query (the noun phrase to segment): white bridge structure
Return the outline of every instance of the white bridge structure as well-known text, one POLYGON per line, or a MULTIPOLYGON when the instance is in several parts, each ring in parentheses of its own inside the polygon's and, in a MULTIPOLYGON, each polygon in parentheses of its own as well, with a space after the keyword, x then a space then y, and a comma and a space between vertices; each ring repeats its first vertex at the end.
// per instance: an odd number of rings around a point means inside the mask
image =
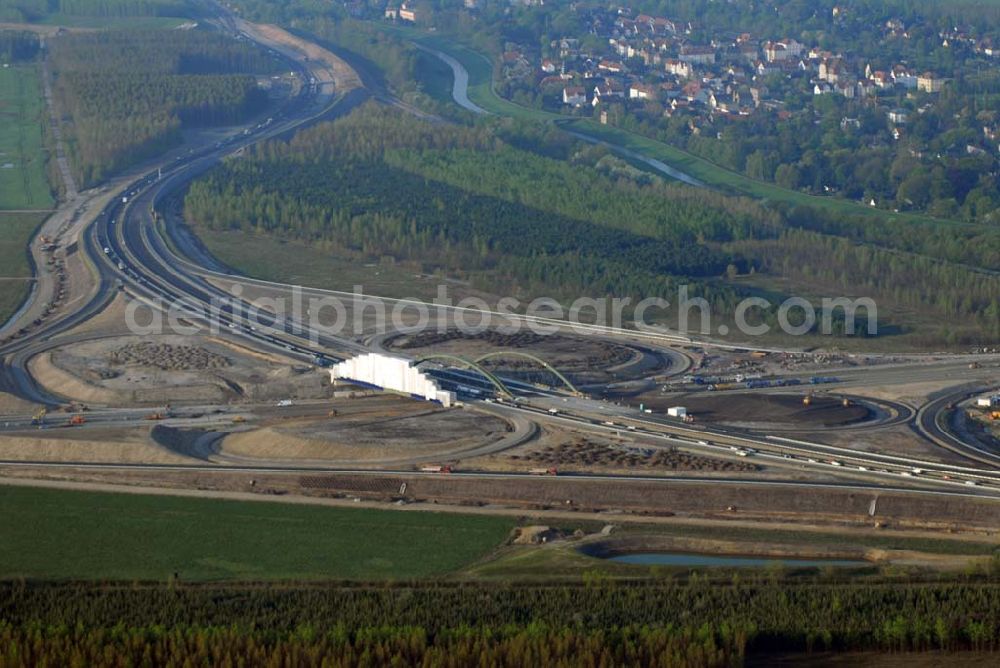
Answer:
POLYGON ((330 370, 331 383, 340 380, 347 380, 387 390, 403 393, 430 401, 437 401, 447 408, 456 401, 456 393, 440 389, 435 381, 417 368, 414 360, 378 353, 369 353, 354 357, 334 365, 330 370))

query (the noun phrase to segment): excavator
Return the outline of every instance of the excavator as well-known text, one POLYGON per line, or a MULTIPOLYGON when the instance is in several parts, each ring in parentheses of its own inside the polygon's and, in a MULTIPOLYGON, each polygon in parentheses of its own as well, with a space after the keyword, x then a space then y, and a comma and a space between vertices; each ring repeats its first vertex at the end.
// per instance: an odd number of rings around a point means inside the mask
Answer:
POLYGON ((33 415, 32 420, 32 425, 42 428, 45 422, 45 418, 48 412, 47 408, 43 407, 33 415))

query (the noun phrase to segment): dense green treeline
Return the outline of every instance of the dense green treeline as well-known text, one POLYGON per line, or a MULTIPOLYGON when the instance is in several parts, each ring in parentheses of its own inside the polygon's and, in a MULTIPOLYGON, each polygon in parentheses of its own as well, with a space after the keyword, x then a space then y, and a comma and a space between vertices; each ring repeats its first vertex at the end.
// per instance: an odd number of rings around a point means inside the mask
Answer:
POLYGON ((854 243, 847 239, 801 230, 791 230, 777 239, 732 244, 732 248, 757 261, 762 271, 801 283, 839 288, 845 294, 862 295, 913 311, 933 311, 950 317, 940 328, 922 334, 928 344, 938 340, 954 343, 971 341, 958 332, 963 329, 977 328, 984 341, 1000 339, 1000 276, 925 256, 854 243))
POLYGON ((1000 586, 990 582, 898 583, 794 583, 742 575, 729 582, 710 582, 696 575, 686 582, 652 581, 612 582, 596 579, 585 585, 442 584, 381 586, 291 585, 285 587, 215 586, 4 584, 0 590, 0 636, 11 640, 0 645, 28 648, 106 648, 112 652, 155 651, 247 651, 354 651, 376 640, 387 643, 382 651, 437 651, 524 652, 529 647, 585 658, 595 646, 620 657, 617 665, 637 665, 625 656, 693 656, 690 652, 722 653, 723 658, 738 658, 745 652, 831 650, 927 651, 931 649, 997 651, 1000 647, 1000 586))
POLYGON ((258 48, 208 32, 152 31, 104 32, 67 35, 51 40, 51 58, 56 80, 54 85, 60 110, 71 118, 69 145, 75 172, 82 184, 91 185, 124 168, 164 151, 179 143, 181 127, 238 123, 264 107, 267 95, 258 88, 253 72, 270 71, 275 65, 258 48))
POLYGON ((104 31, 67 35, 53 41, 52 59, 54 68, 60 72, 114 73, 207 74, 250 74, 272 71, 278 66, 268 54, 250 42, 233 40, 218 33, 195 30, 137 30, 133 31, 104 31))
POLYGON ((51 665, 138 665, 385 666, 390 665, 461 666, 520 665, 526 666, 621 665, 710 667, 736 665, 741 655, 740 641, 746 634, 720 635, 712 629, 672 628, 629 628, 583 632, 571 629, 551 629, 541 625, 526 628, 508 627, 496 630, 457 628, 430 637, 422 628, 386 626, 349 632, 340 630, 324 634, 305 629, 283 635, 228 628, 185 627, 172 629, 131 627, 90 630, 62 627, 12 627, 0 624, 0 667, 51 665))
POLYGON ((184 0, 0 0, 0 19, 8 21, 29 23, 40 21, 53 14, 76 16, 112 18, 122 18, 156 16, 176 17, 190 15, 194 12, 192 5, 184 0))
POLYGON ((40 42, 37 34, 26 31, 0 30, 0 61, 7 63, 12 63, 34 59, 39 54, 40 42))

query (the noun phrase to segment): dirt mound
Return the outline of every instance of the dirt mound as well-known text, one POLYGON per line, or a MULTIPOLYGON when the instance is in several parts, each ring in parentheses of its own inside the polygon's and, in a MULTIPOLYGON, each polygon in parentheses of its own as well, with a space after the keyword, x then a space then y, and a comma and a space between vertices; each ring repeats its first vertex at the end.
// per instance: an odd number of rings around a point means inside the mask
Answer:
POLYGON ((563 534, 559 530, 555 530, 548 526, 538 525, 532 525, 514 529, 515 536, 512 542, 517 545, 530 545, 547 543, 562 538, 563 534))
POLYGON ((153 367, 163 370, 200 370, 226 368, 232 364, 227 357, 198 346, 174 345, 168 343, 138 342, 125 345, 108 353, 108 362, 112 365, 133 365, 153 367))
POLYGON ((426 332, 402 336, 393 340, 393 347, 403 350, 426 347, 456 340, 473 340, 487 343, 497 347, 512 348, 521 348, 537 345, 545 341, 547 337, 531 332, 519 332, 515 334, 505 334, 495 331, 487 331, 477 335, 467 335, 455 330, 445 332, 426 332))
POLYGON ((574 466, 637 469, 655 469, 677 471, 759 471, 760 467, 750 463, 729 461, 700 456, 672 449, 656 449, 631 446, 618 446, 596 443, 580 436, 571 442, 550 446, 521 455, 511 455, 509 459, 553 466, 574 466))

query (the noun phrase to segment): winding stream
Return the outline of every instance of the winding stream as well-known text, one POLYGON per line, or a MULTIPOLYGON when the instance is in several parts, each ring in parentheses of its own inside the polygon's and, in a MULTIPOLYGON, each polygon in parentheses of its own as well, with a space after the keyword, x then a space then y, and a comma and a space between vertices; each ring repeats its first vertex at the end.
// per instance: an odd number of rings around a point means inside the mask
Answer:
MULTIPOLYGON (((604 146, 626 157, 643 163, 669 177, 695 187, 705 187, 704 183, 693 177, 656 159, 648 157, 636 152, 587 134, 563 128, 565 132, 577 138, 587 142, 604 146)), ((416 47, 435 56, 450 67, 453 73, 452 99, 463 108, 477 114, 488 114, 489 112, 477 105, 469 99, 468 94, 469 74, 465 67, 455 58, 441 51, 433 49, 415 42, 416 47)))
POLYGON ((776 563, 791 568, 820 567, 825 566, 848 567, 857 567, 870 566, 868 562, 861 560, 785 558, 781 557, 742 556, 674 552, 672 553, 633 553, 608 557, 609 560, 621 563, 644 565, 659 565, 693 567, 729 566, 734 567, 758 567, 776 563))
POLYGON ((449 66, 453 73, 452 97, 457 104, 467 110, 477 114, 488 114, 488 112, 471 101, 468 96, 468 88, 469 76, 465 67, 456 59, 445 53, 422 45, 418 43, 413 43, 420 49, 435 56, 449 66))

